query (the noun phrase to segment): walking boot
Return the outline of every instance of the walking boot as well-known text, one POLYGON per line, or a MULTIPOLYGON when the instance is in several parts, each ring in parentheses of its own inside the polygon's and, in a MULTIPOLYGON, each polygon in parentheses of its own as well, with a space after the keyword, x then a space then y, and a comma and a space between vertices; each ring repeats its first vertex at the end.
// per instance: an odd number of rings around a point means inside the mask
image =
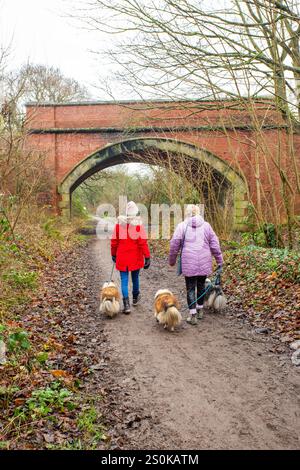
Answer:
POLYGON ((204 311, 203 307, 201 308, 200 309, 197 305, 197 319, 203 319, 204 311))
POLYGON ((186 320, 188 324, 189 322, 189 324, 194 326, 197 325, 198 321, 197 322, 196 314, 192 314, 191 316, 190 314, 186 320))
POLYGON ((123 313, 126 314, 130 314, 131 312, 129 298, 127 297, 128 298, 123 298, 123 306, 124 304, 123 313))
POLYGON ((133 306, 136 306, 139 302, 141 298, 141 294, 139 293, 135 296, 133 296, 133 306))

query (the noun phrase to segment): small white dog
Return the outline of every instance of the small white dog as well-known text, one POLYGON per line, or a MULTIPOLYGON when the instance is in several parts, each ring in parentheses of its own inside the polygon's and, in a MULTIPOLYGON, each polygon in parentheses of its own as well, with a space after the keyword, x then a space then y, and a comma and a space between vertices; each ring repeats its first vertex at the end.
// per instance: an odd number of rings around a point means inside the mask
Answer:
POLYGON ((181 323, 182 317, 179 311, 179 304, 177 299, 172 293, 172 292, 166 289, 161 289, 156 292, 155 297, 155 311, 154 313, 156 318, 159 323, 164 324, 164 328, 170 328, 171 331, 174 331, 174 327, 181 323))
MULTIPOLYGON (((208 292, 205 297, 204 304, 205 307, 213 308, 215 311, 219 311, 223 310, 226 306, 227 303, 226 298, 221 287, 222 286, 218 284, 216 285, 212 285, 212 287, 208 292)), ((205 288, 206 290, 210 284, 211 286, 211 280, 207 278, 205 281, 205 288)))
POLYGON ((99 307, 100 313, 105 313, 108 317, 112 318, 117 315, 120 311, 120 294, 115 284, 112 280, 111 282, 105 282, 102 287, 100 294, 100 309, 99 307))

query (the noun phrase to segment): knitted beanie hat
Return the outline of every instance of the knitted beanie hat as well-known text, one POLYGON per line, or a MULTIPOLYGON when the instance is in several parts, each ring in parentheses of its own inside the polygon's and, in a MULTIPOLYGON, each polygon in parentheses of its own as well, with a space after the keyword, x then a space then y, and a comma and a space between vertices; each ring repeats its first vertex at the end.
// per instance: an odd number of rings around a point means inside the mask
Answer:
POLYGON ((132 201, 131 201, 129 202, 128 202, 126 210, 126 216, 129 217, 134 217, 138 215, 139 211, 139 210, 136 204, 132 201))
POLYGON ((192 204, 188 204, 185 210, 185 216, 187 217, 191 217, 195 216, 200 215, 200 209, 199 205, 192 204))

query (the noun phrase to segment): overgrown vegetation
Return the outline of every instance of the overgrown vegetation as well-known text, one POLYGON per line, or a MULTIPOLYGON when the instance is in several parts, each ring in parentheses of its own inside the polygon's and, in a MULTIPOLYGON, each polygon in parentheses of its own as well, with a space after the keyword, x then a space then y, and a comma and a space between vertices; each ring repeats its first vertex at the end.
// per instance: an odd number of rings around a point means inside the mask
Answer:
MULTIPOLYGON (((82 393, 80 380, 58 367, 55 361, 56 355, 61 353, 63 346, 56 338, 57 324, 53 319, 58 310, 56 304, 44 312, 41 319, 37 313, 31 315, 36 297, 42 289, 49 263, 53 264, 65 252, 71 253, 73 248, 86 241, 86 237, 78 234, 85 215, 82 205, 78 205, 78 216, 70 222, 63 221, 53 213, 51 191, 53 185, 52 176, 44 167, 44 154, 27 148, 26 143, 28 122, 24 114, 23 104, 26 100, 63 102, 72 99, 87 99, 87 91, 76 80, 65 78, 57 68, 29 64, 13 71, 9 63, 10 51, 0 47, 0 416, 0 449, 37 448, 53 448, 82 449, 93 448, 106 439, 105 429, 94 403, 82 393), (34 435, 36 444, 31 444, 34 435), (62 434, 66 429, 67 437, 62 434)), ((84 373, 89 374, 88 368, 84 373)))
POLYGON ((47 448, 86 449, 96 448, 99 442, 107 439, 102 419, 93 403, 89 402, 81 392, 80 381, 68 374, 63 370, 53 368, 53 359, 62 347, 46 329, 36 328, 35 323, 24 322, 24 311, 33 303, 37 290, 40 289, 44 271, 51 262, 64 251, 71 250, 74 245, 85 242, 86 238, 78 234, 78 230, 82 223, 79 219, 67 224, 58 218, 53 218, 44 211, 36 209, 34 214, 19 222, 18 228, 13 237, 4 220, 1 224, 0 247, 0 287, 1 291, 0 308, 0 402, 1 424, 0 431, 1 449, 18 449, 20 438, 30 439, 37 422, 44 431, 44 440, 47 448), (64 440, 57 439, 57 424, 64 421, 71 424, 73 432, 64 440))
POLYGON ((300 252, 283 249, 270 249, 254 246, 247 246, 232 250, 228 250, 225 257, 226 265, 224 276, 226 291, 230 298, 230 305, 235 306, 240 306, 244 315, 253 325, 267 327, 284 342, 290 342, 300 337, 300 252))
POLYGON ((29 150, 26 146, 26 121, 23 111, 24 100, 48 100, 60 102, 72 99, 83 99, 87 97, 86 89, 73 80, 65 78, 58 69, 29 64, 14 72, 8 66, 10 51, 0 48, 0 241, 0 449, 36 448, 63 448, 78 449, 95 448, 101 440, 106 439, 102 418, 98 413, 94 403, 90 403, 81 391, 80 380, 57 367, 54 360, 56 354, 61 352, 62 346, 55 338, 57 326, 52 329, 53 317, 57 311, 55 305, 43 315, 42 326, 38 325, 39 317, 37 313, 33 319, 28 313, 34 306, 35 298, 43 287, 48 266, 66 251, 71 252, 74 247, 86 241, 86 237, 77 233, 82 224, 84 211, 80 210, 72 222, 67 222, 54 215, 50 190, 52 186, 52 177, 44 168, 44 154, 29 150), (29 442, 35 434, 44 443, 35 442, 35 446, 29 442), (68 437, 64 439, 58 429, 67 429, 68 437))
POLYGON ((76 232, 82 222, 78 219, 73 220, 72 224, 61 221, 59 218, 55 218, 40 208, 37 207, 28 209, 19 223, 17 232, 11 233, 6 219, 0 219, 0 226, 2 229, 0 233, 0 287, 1 291, 0 306, 0 319, 9 318, 12 307, 17 307, 20 309, 22 305, 30 300, 31 294, 36 288, 38 284, 40 275, 45 267, 59 252, 70 248, 73 244, 81 241, 81 236, 76 232))

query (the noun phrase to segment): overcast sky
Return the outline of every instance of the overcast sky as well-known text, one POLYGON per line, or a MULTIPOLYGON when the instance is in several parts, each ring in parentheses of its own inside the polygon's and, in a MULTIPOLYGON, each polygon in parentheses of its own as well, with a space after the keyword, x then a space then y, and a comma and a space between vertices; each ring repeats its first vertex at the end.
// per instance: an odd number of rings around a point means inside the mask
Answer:
POLYGON ((98 98, 108 98, 91 86, 97 82, 100 73, 105 77, 109 72, 108 68, 104 67, 100 58, 92 54, 87 50, 100 48, 103 41, 99 32, 96 36, 90 32, 82 30, 70 19, 65 16, 71 0, 0 0, 0 42, 7 45, 11 40, 12 44, 12 53, 10 59, 10 68, 17 68, 28 61, 45 65, 59 67, 65 75, 72 77, 89 87, 98 98))

